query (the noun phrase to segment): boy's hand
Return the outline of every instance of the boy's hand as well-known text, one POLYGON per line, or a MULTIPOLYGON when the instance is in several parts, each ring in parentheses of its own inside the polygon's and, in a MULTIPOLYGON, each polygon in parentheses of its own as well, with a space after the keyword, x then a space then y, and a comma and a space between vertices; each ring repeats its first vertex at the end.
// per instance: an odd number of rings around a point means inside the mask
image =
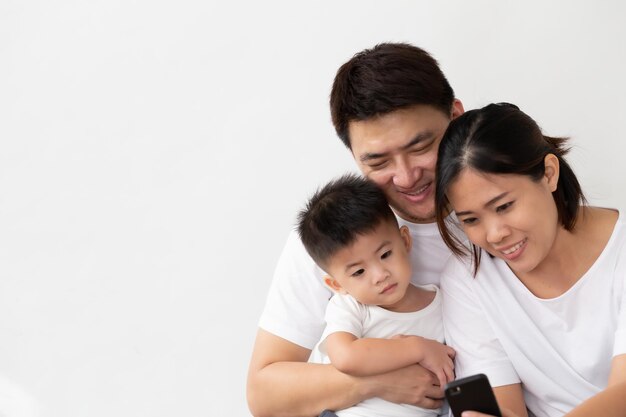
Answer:
POLYGON ((415 337, 418 342, 419 350, 422 354, 422 360, 418 363, 435 374, 439 381, 440 387, 443 388, 446 383, 454 379, 454 361, 455 353, 454 349, 450 347, 431 339, 415 336, 396 335, 392 338, 415 337))

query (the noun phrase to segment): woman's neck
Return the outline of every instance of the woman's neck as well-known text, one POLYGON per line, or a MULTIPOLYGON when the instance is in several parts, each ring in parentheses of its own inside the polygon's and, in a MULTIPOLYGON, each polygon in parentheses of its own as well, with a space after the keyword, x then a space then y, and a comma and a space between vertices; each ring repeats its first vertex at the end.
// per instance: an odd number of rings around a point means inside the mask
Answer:
POLYGON ((606 246, 612 234, 618 215, 617 211, 591 207, 581 207, 574 229, 569 231, 560 225, 553 244, 545 259, 531 271, 521 274, 516 274, 528 289, 539 298, 555 298, 567 292, 574 284, 580 280, 596 261, 606 246))

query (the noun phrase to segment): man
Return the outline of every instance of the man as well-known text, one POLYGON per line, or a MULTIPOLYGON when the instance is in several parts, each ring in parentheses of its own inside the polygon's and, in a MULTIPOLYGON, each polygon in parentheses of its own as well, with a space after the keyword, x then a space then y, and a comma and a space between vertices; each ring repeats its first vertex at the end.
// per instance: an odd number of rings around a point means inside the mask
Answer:
MULTIPOLYGON (((330 103, 333 124, 340 139, 352 153, 361 172, 382 188, 401 225, 408 226, 414 241, 411 260, 415 273, 412 282, 419 284, 439 283, 439 274, 450 253, 439 236, 434 217, 434 177, 438 145, 450 121, 464 112, 436 61, 426 52, 412 45, 386 43, 358 53, 338 70, 331 92, 330 103)), ((323 273, 305 251, 296 233, 292 232, 280 258, 261 319, 249 369, 247 394, 250 409, 256 417, 315 416, 325 409, 341 409, 372 397, 380 397, 392 402, 412 404, 427 408, 440 407, 443 393, 433 374, 416 364, 390 373, 367 377, 354 377, 341 373, 331 366, 307 362, 312 349, 318 341, 324 328, 324 311, 332 293, 322 284, 323 273)))

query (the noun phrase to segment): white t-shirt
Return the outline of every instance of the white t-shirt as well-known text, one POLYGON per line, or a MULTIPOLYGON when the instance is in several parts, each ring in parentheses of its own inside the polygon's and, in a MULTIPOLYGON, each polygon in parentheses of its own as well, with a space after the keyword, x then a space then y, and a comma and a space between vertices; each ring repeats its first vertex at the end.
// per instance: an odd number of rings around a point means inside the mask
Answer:
MULTIPOLYGON (((264 309, 259 322, 259 327, 271 333, 308 349, 312 349, 320 339, 325 326, 324 315, 328 301, 333 294, 323 283, 324 272, 319 268, 305 250, 295 229, 289 236, 277 265, 264 309)), ((398 218, 400 226, 404 225, 408 227, 413 240, 411 252, 411 263, 414 272, 412 282, 417 285, 439 284, 439 276, 450 253, 440 236, 436 224, 413 224, 398 218)))
POLYGON ((564 295, 550 299, 540 299, 533 295, 512 272, 504 261, 491 257, 484 251, 477 276, 473 277, 467 262, 463 262, 452 256, 442 275, 443 310, 446 343, 456 350, 456 377, 463 377, 478 373, 486 373, 493 387, 521 382, 527 407, 536 416, 559 417, 607 386, 612 357, 626 353, 626 299, 623 295, 626 275, 626 229, 621 215, 608 243, 592 267, 564 295))
MULTIPOLYGON (((419 286, 428 291, 436 291, 435 297, 429 305, 419 311, 402 313, 390 311, 380 307, 361 304, 349 295, 337 294, 331 298, 326 311, 326 319, 327 325, 320 342, 313 351, 310 361, 318 363, 330 363, 324 343, 327 336, 336 332, 348 332, 359 338, 383 338, 387 339, 397 334, 415 335, 443 342, 443 329, 440 292, 435 285, 419 286)), ((394 417, 430 417, 438 415, 439 410, 426 409, 405 404, 395 404, 379 398, 370 398, 352 407, 334 412, 340 417, 373 417, 377 416, 394 417)))

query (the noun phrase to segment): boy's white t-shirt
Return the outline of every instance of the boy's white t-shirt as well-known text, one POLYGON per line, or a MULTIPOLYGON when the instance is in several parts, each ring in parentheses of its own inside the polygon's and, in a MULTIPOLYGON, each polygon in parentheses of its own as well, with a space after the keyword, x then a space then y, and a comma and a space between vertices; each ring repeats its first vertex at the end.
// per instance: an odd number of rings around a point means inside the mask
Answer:
POLYGON ((564 294, 552 299, 540 299, 533 295, 510 270, 506 263, 483 252, 478 274, 474 277, 468 264, 452 256, 442 275, 443 310, 446 343, 456 350, 455 370, 457 378, 480 373, 486 374, 494 387, 521 382, 527 407, 536 416, 559 417, 606 387, 613 356, 626 353, 626 302, 624 281, 626 277, 626 226, 620 216, 610 239, 602 253, 586 274, 564 294))
MULTIPOLYGON (((399 334, 420 336, 443 343, 444 333, 442 319, 441 294, 437 287, 431 284, 419 287, 425 290, 436 292, 434 299, 429 305, 419 311, 402 313, 390 311, 377 306, 365 305, 358 302, 350 295, 336 294, 331 298, 326 311, 326 328, 320 341, 313 351, 310 361, 317 363, 331 363, 325 348, 325 340, 328 335, 337 332, 347 332, 358 338, 382 338, 387 339, 399 334)), ((437 416, 440 409, 427 409, 405 404, 395 404, 379 398, 370 398, 352 407, 346 409, 335 411, 338 417, 370 417, 374 416, 397 417, 422 417, 437 416)))
MULTIPOLYGON (((316 265, 303 246, 296 230, 290 234, 276 267, 273 279, 259 323, 259 327, 271 333, 308 349, 313 349, 320 338, 325 327, 324 315, 328 301, 333 294, 323 283, 324 272, 316 265)), ((439 276, 450 253, 440 236, 435 223, 425 224, 410 223, 398 218, 400 226, 406 225, 409 229, 413 242, 410 255, 412 267, 414 272, 412 282, 417 285, 432 284, 439 284, 439 276)))

